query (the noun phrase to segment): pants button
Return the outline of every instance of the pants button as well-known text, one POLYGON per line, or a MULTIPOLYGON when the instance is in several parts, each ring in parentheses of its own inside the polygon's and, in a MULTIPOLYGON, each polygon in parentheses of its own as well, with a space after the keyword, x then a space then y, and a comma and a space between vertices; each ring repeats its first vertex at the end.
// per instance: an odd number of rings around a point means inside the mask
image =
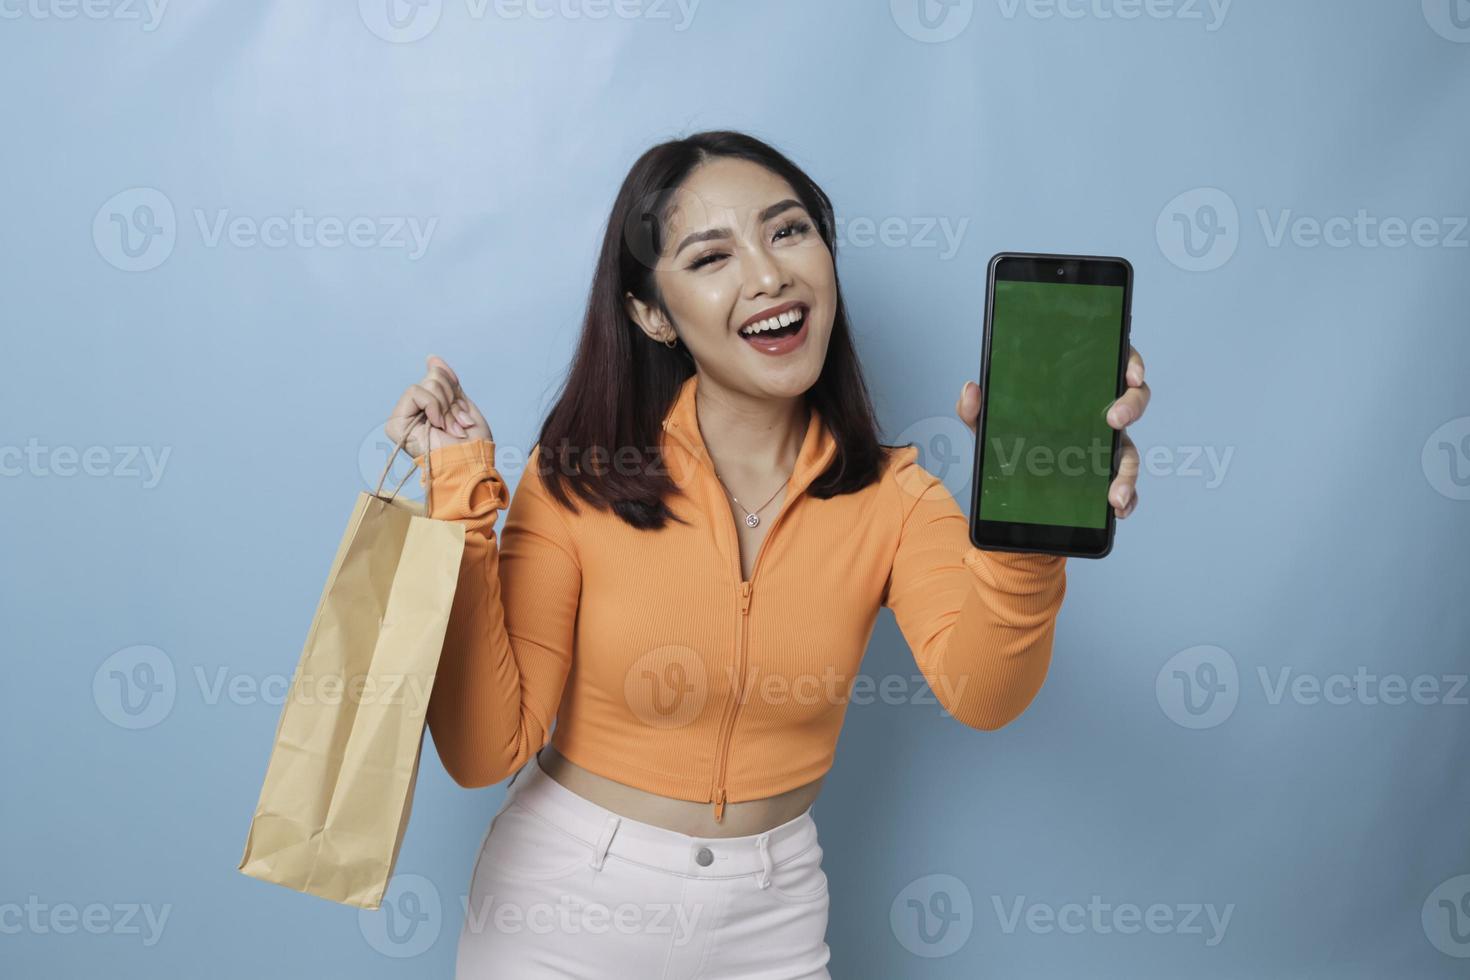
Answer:
POLYGON ((713 860, 713 855, 711 851, 708 847, 701 847, 696 855, 696 862, 702 866, 709 866, 713 860))

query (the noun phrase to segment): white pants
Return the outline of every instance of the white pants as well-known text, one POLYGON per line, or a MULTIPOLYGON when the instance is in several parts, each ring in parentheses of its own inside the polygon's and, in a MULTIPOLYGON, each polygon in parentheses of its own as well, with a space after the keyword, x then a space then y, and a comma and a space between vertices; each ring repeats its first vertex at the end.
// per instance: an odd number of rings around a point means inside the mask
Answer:
POLYGON ((739 837, 699 838, 623 817, 571 791, 545 773, 534 755, 512 779, 506 798, 487 830, 471 878, 468 909, 458 944, 456 980, 536 980, 540 978, 615 978, 619 980, 727 980, 829 980, 830 950, 825 940, 830 899, 812 809, 764 833, 739 837))

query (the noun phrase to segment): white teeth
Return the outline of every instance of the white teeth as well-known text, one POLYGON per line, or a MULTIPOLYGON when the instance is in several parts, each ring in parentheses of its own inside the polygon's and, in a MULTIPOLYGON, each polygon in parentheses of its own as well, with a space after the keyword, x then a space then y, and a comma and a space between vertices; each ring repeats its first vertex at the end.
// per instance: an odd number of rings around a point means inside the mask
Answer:
POLYGON ((801 319, 804 312, 801 308, 798 308, 757 323, 740 331, 744 335, 748 336, 786 326, 801 319))

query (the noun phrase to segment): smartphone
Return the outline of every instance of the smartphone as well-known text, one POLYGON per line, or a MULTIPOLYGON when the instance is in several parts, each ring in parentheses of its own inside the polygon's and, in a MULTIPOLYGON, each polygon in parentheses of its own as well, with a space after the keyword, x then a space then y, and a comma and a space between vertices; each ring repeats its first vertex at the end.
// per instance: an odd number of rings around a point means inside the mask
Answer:
POLYGON ((1115 520, 1107 492, 1117 472, 1121 433, 1107 424, 1106 412, 1126 388, 1133 272, 1127 259, 1112 257, 1003 252, 992 257, 988 268, 980 378, 982 401, 977 422, 970 518, 970 541, 980 549, 1102 558, 1112 550, 1115 520))

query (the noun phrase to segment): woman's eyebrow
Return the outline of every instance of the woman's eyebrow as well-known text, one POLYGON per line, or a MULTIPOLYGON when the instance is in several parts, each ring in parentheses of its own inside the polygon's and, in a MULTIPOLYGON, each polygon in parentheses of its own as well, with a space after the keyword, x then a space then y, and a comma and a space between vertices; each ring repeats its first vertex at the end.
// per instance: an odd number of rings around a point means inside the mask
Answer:
MULTIPOLYGON (((729 228, 719 227, 692 233, 685 237, 679 244, 674 254, 676 256, 684 250, 688 245, 713 239, 730 237, 731 233, 729 228)), ((771 205, 761 211, 758 217, 759 223, 764 223, 779 214, 794 207, 798 208, 802 207, 799 201, 787 198, 771 205)))

